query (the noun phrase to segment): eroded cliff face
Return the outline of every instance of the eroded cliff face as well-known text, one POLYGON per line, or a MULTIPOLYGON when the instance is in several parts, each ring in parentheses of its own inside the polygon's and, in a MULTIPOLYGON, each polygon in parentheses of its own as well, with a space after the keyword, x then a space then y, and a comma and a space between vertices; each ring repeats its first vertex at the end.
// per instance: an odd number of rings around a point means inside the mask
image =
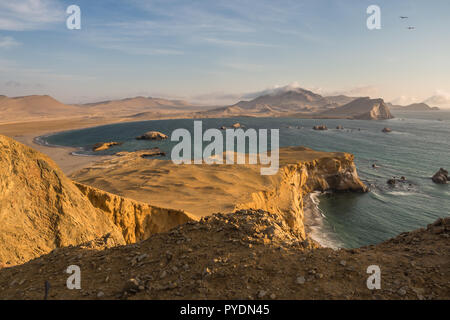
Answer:
POLYGON ((154 234, 167 231, 181 224, 191 221, 195 221, 198 219, 184 211, 156 207, 151 205, 115 195, 98 189, 75 182, 75 184, 87 198, 95 208, 100 209, 109 219, 113 223, 120 229, 127 244, 135 243, 146 239, 154 234))
POLYGON ((13 265, 25 262, 47 253, 57 248, 80 244, 104 237, 108 237, 108 246, 120 245, 125 243, 120 231, 100 210, 96 209, 72 182, 61 171, 53 161, 46 156, 5 136, 0 135, 0 265, 13 265))
POLYGON ((364 184, 359 178, 353 161, 354 157, 350 154, 343 153, 339 156, 333 157, 325 157, 315 160, 303 162, 287 165, 281 168, 278 175, 274 178, 274 188, 269 191, 256 192, 252 194, 252 200, 248 202, 237 204, 235 209, 260 209, 277 214, 282 216, 294 234, 303 239, 307 238, 304 225, 304 213, 303 200, 305 195, 313 191, 358 192, 367 192, 368 188, 364 184))

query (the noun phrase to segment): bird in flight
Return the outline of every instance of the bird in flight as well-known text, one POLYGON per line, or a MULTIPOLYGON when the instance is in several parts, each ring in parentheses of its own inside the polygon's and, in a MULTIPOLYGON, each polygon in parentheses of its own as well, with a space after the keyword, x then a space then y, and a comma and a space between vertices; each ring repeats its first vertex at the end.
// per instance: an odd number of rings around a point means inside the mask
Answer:
POLYGON ((401 19, 407 19, 409 17, 405 16, 400 16, 401 19))
POLYGON ((409 25, 408 30, 413 30, 416 28, 412 26, 410 26, 409 25))

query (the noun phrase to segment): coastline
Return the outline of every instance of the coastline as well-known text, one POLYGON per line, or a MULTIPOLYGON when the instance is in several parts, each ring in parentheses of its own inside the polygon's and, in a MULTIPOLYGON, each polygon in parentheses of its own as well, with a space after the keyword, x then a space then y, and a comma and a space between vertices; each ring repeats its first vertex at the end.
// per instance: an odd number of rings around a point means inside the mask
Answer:
POLYGON ((323 212, 319 207, 320 200, 319 197, 324 193, 316 191, 305 195, 303 202, 304 216, 304 220, 305 230, 309 237, 318 243, 323 247, 330 248, 334 250, 338 250, 345 247, 337 237, 337 234, 327 225, 325 221, 326 217, 323 212))
POLYGON ((4 123, 0 124, 0 134, 6 135, 47 155, 59 166, 67 176, 74 172, 90 166, 99 161, 109 159, 113 156, 99 156, 95 155, 87 157, 75 154, 74 153, 80 149, 71 147, 52 145, 46 143, 40 140, 40 138, 62 132, 122 122, 121 119, 113 118, 103 118, 99 119, 85 118, 71 118, 67 119, 47 120, 19 122, 4 123))
MULTIPOLYGON (((113 160, 113 162, 115 157, 111 155, 105 156, 92 155, 84 156, 76 153, 81 149, 79 148, 48 144, 44 139, 49 136, 59 133, 117 123, 123 122, 124 119, 110 119, 106 118, 99 120, 73 118, 75 119, 56 120, 52 120, 50 125, 45 121, 41 121, 22 123, 13 123, 0 125, 0 134, 5 134, 47 155, 55 161, 65 174, 70 176, 84 170, 95 170, 96 166, 102 167, 104 161, 113 160)), ((335 249, 343 247, 337 240, 333 238, 332 230, 328 230, 324 223, 324 218, 318 206, 317 191, 304 196, 304 216, 305 228, 309 236, 324 247, 335 249)), ((154 202, 155 200, 135 190, 134 194, 126 194, 136 200, 154 202)), ((108 191, 122 195, 125 186, 115 186, 113 190, 108 191)), ((127 179, 129 188, 130 183, 134 185, 137 180, 127 179)), ((192 202, 185 202, 182 207, 192 205, 192 202)), ((204 184, 208 190, 211 186, 204 184)), ((268 185, 266 180, 262 185, 268 185)), ((232 197, 237 200, 237 195, 232 197)), ((225 207, 220 209, 226 210, 228 208, 225 207)), ((248 189, 246 193, 251 192, 248 189)))

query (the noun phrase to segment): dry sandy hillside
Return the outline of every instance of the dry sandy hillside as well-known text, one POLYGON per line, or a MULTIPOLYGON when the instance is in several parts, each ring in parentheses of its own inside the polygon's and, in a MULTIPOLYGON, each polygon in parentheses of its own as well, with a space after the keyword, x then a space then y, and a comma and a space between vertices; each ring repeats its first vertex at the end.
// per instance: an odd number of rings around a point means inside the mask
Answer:
POLYGON ((49 299, 450 299, 450 218, 439 220, 427 228, 404 234, 378 245, 350 250, 335 250, 319 248, 310 240, 303 241, 298 239, 281 217, 267 212, 242 210, 231 214, 219 214, 205 218, 201 221, 184 224, 168 232, 157 234, 142 242, 133 245, 104 249, 101 241, 89 243, 83 246, 59 249, 21 266, 0 270, 0 297, 4 299, 44 299, 44 282, 50 282, 49 299), (69 265, 78 265, 81 269, 81 290, 70 290, 65 286, 68 275, 64 272, 69 265), (378 265, 381 270, 381 290, 368 290, 366 283, 368 276, 367 267, 371 265, 378 265))
POLYGON ((23 121, 35 119, 43 120, 48 119, 62 118, 70 116, 83 115, 83 110, 75 106, 66 105, 47 95, 35 95, 31 96, 17 97, 11 98, 4 96, 0 96, 0 123, 16 121, 23 121))
POLYGON ((64 175, 54 162, 45 155, 4 136, 0 136, 0 266, 9 266, 25 262, 49 252, 56 248, 79 244, 107 236, 109 245, 132 243, 147 238, 154 233, 168 230, 178 224, 193 220, 189 215, 181 211, 164 209, 112 195, 102 191, 80 185, 76 185, 64 175))
POLYGON ((12 98, 4 96, 0 96, 0 123, 31 121, 40 121, 72 118, 76 117, 93 118, 99 117, 104 118, 106 113, 111 118, 119 118, 126 121, 126 117, 143 119, 154 119, 163 118, 168 116, 175 117, 186 117, 193 112, 203 109, 201 107, 195 106, 182 101, 161 99, 146 97, 139 97, 120 100, 114 100, 88 104, 84 105, 66 105, 47 95, 35 95, 31 96, 17 97, 12 98))
MULTIPOLYGON (((358 191, 366 188, 359 180, 353 161, 353 155, 338 152, 334 153, 320 152, 301 147, 280 148, 280 169, 277 175, 271 176, 260 175, 260 165, 176 165, 171 161, 142 158, 138 153, 129 153, 124 156, 116 157, 97 162, 89 167, 73 173, 70 177, 76 181, 119 195, 160 206, 174 209, 185 210, 199 217, 205 216, 215 212, 227 212, 259 202, 258 208, 266 208, 263 206, 278 194, 285 194, 288 199, 285 206, 289 208, 296 202, 296 198, 301 196, 302 185, 308 185, 304 192, 315 190, 337 189, 358 191), (350 180, 341 179, 343 186, 338 186, 336 176, 341 178, 348 172, 350 180), (314 181, 314 177, 322 177, 329 181, 321 183, 314 181)), ((277 204, 272 207, 280 207, 281 200, 277 198, 277 204)))
POLYGON ((369 120, 389 119, 392 117, 387 106, 382 99, 356 98, 344 96, 337 96, 325 97, 304 89, 299 88, 274 94, 262 95, 250 101, 241 101, 231 106, 216 107, 195 105, 181 100, 171 100, 148 97, 137 97, 118 100, 113 100, 77 105, 66 105, 47 95, 38 96, 38 95, 11 98, 4 96, 0 96, 0 123, 27 121, 40 121, 54 119, 65 119, 69 117, 82 117, 87 119, 98 118, 105 118, 105 113, 110 118, 109 122, 174 118, 212 118, 249 116, 254 117, 285 117, 289 116, 311 118, 347 118, 369 120))

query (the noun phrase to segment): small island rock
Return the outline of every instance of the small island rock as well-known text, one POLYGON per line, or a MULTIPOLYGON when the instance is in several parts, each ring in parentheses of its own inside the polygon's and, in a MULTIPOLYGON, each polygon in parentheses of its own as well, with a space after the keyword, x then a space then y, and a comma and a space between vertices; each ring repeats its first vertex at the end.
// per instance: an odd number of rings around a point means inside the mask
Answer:
POLYGON ((160 132, 154 131, 151 131, 147 132, 143 135, 136 138, 138 140, 164 140, 168 138, 168 136, 160 132))
POLYGON ((328 130, 327 126, 325 125, 317 125, 312 128, 315 130, 328 130))
POLYGON ((448 180, 448 171, 442 168, 440 168, 440 170, 433 175, 432 180, 434 183, 441 184, 447 184, 448 180))

